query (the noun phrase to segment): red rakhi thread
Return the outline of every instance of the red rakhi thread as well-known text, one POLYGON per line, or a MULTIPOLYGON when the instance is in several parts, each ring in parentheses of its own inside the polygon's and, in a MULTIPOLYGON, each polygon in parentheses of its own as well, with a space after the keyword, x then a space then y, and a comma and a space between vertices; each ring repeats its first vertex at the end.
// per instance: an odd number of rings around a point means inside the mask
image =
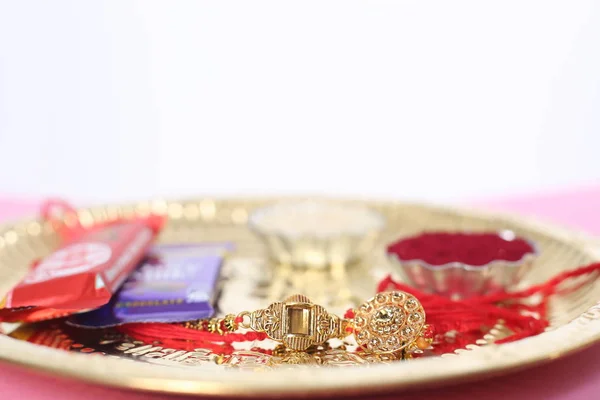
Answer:
MULTIPOLYGON (((208 349, 217 354, 230 354, 235 350, 232 344, 244 342, 261 341, 267 338, 266 333, 250 331, 243 333, 216 333, 187 328, 180 325, 160 323, 134 323, 118 326, 117 328, 121 333, 125 334, 134 339, 142 341, 146 343, 159 342, 167 347, 171 347, 176 349, 191 350, 198 348, 208 349)), ((271 350, 266 350, 255 347, 252 350, 267 354, 271 350)))
POLYGON ((600 270, 600 262, 561 273, 541 284, 532 286, 523 290, 512 292, 503 292, 482 296, 473 297, 463 300, 452 300, 443 296, 423 292, 408 285, 396 282, 389 275, 379 283, 377 291, 401 290, 417 297, 423 306, 427 315, 427 322, 434 327, 436 334, 433 350, 438 354, 450 352, 473 343, 480 338, 500 320, 504 321, 504 325, 513 332, 510 336, 494 342, 498 344, 507 343, 542 333, 549 324, 546 315, 548 298, 554 294, 571 292, 573 288, 559 288, 559 285, 569 279, 587 275, 600 270), (520 302, 535 295, 540 296, 540 300, 533 306, 520 302))
POLYGON ((120 331, 127 334, 131 333, 135 335, 141 334, 158 338, 176 338, 179 340, 196 340, 228 343, 248 341, 257 341, 267 339, 266 333, 250 331, 243 333, 222 333, 224 334, 203 331, 187 328, 180 325, 160 323, 132 323, 119 326, 120 331))
POLYGON ((40 208, 40 213, 42 220, 49 222, 64 242, 66 242, 73 238, 78 236, 85 230, 79 220, 75 208, 66 201, 62 199, 47 199, 42 204, 40 208))

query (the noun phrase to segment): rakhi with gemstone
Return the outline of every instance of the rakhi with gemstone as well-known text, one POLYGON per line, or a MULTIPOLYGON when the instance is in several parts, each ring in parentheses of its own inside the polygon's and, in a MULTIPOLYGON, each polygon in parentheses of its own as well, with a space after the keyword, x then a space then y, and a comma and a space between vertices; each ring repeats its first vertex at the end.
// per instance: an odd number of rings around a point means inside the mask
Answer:
MULTIPOLYGON (((411 352, 418 349, 423 350, 431 345, 433 338, 433 332, 430 326, 426 324, 426 314, 420 302, 411 294, 400 291, 379 293, 342 318, 326 311, 324 307, 315 304, 304 295, 294 295, 281 302, 275 302, 263 309, 242 312, 236 315, 229 314, 222 318, 212 320, 209 327, 214 327, 216 331, 232 331, 242 328, 265 334, 268 338, 281 343, 287 348, 294 351, 304 351, 313 346, 322 344, 331 339, 342 339, 353 334, 358 345, 366 351, 376 354, 392 353, 400 351, 411 352)), ((188 327, 193 328, 195 324, 187 323, 188 327)))

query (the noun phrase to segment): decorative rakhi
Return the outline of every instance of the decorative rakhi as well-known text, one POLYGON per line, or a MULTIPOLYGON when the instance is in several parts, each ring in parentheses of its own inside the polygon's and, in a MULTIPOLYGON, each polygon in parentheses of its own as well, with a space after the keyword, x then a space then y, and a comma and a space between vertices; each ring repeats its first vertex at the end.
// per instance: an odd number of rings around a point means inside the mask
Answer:
POLYGON ((345 319, 326 311, 322 306, 315 304, 303 295, 294 295, 281 302, 274 302, 266 308, 250 312, 246 311, 239 313, 236 318, 232 313, 226 316, 220 321, 209 322, 219 332, 224 328, 229 331, 235 331, 238 327, 265 334, 268 338, 281 343, 288 349, 296 351, 304 351, 313 346, 322 344, 331 339, 342 339, 354 333, 357 344, 366 351, 376 354, 390 353, 404 350, 409 352, 419 349, 424 350, 431 345, 433 338, 433 330, 425 323, 426 315, 421 303, 409 293, 399 291, 379 293, 359 307, 345 319))

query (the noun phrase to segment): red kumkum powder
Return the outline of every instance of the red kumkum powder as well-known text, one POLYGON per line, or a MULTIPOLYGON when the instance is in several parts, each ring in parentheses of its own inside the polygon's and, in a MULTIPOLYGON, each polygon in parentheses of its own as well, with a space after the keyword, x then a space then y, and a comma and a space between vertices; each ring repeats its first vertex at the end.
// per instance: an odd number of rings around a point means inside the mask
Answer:
POLYGON ((506 239, 497 233, 461 233, 439 232, 430 232, 400 240, 388 246, 387 252, 395 255, 402 261, 421 260, 433 266, 439 266, 454 262, 458 262, 473 266, 482 266, 496 260, 518 261, 529 253, 535 253, 533 246, 526 240, 518 237, 506 239))

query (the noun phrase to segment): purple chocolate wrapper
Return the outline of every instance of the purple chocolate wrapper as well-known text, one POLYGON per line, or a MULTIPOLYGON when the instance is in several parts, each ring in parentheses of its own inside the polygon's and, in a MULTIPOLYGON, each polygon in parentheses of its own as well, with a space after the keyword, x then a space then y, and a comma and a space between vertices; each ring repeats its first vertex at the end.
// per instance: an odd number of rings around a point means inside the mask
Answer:
POLYGON ((218 290, 218 280, 225 253, 233 249, 230 243, 205 243, 200 244, 162 245, 153 246, 142 263, 125 282, 109 304, 98 309, 85 313, 74 315, 68 322, 72 325, 91 328, 101 328, 136 322, 179 322, 198 319, 210 318, 214 313, 213 302, 218 290))

